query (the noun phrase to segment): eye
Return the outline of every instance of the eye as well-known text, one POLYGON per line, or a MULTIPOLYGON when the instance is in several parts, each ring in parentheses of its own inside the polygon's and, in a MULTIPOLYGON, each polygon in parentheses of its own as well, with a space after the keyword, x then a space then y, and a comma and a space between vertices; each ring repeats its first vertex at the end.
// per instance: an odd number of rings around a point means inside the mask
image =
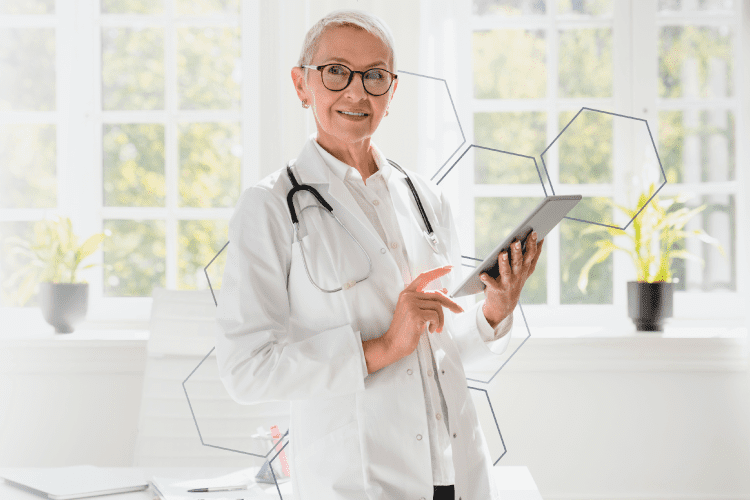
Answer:
POLYGON ((367 72, 366 75, 367 78, 373 80, 379 80, 386 79, 386 73, 384 70, 376 69, 372 69, 367 72))
POLYGON ((327 68, 327 72, 332 75, 341 76, 349 75, 348 74, 349 72, 346 67, 345 67, 341 65, 332 65, 327 68))

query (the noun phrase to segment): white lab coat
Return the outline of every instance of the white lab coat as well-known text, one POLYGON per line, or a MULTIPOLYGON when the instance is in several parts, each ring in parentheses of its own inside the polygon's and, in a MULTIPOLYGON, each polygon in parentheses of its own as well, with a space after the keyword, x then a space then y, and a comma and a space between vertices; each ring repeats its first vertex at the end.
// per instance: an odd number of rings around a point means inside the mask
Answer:
MULTIPOLYGON (((233 398, 243 404, 277 401, 290 401, 290 470, 297 500, 431 500, 434 492, 424 397, 416 351, 368 376, 361 342, 384 335, 391 323, 399 294, 405 286, 396 262, 342 181, 327 167, 310 138, 292 167, 298 182, 314 186, 373 260, 371 277, 349 289, 330 294, 320 292, 309 282, 292 228, 286 197, 292 185, 283 167, 244 192, 230 221, 226 265, 217 308, 216 354, 222 381, 233 398)), ((498 356, 506 349, 511 333, 491 342, 482 341, 477 327, 473 297, 456 299, 466 312, 456 315, 445 309, 444 332, 429 334, 449 415, 456 500, 496 500, 500 497, 489 473, 492 462, 466 382, 464 367, 486 357, 498 356)), ((414 278, 425 271, 452 263, 454 270, 425 289, 453 288, 460 282, 462 270, 459 243, 449 204, 438 186, 415 173, 409 172, 439 241, 439 254, 434 253, 422 233, 423 221, 402 173, 393 168, 388 185, 414 278)), ((294 195, 305 254, 312 276, 323 288, 333 288, 367 270, 367 259, 332 218, 314 207, 299 216, 302 208, 315 203, 309 193, 294 195)))

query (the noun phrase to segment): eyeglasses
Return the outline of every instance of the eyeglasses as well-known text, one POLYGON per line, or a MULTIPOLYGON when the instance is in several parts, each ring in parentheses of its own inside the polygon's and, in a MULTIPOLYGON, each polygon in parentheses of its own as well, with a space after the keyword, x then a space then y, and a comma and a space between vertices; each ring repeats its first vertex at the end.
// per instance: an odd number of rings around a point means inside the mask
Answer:
POLYGON ((397 75, 383 69, 375 68, 365 71, 354 71, 341 64, 328 64, 319 66, 305 65, 299 66, 302 68, 314 69, 320 71, 323 84, 328 90, 335 91, 341 91, 348 87, 352 80, 355 73, 359 73, 362 77, 363 85, 366 92, 374 96, 379 96, 385 94, 390 88, 397 75))

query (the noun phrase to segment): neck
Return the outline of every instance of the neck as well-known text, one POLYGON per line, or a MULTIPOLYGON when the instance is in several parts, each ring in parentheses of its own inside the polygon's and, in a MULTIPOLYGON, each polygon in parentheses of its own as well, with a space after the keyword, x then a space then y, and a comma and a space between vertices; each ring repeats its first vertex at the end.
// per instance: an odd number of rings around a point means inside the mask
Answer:
POLYGON ((348 143, 330 139, 327 135, 318 133, 317 143, 333 156, 344 163, 354 168, 358 171, 365 182, 368 177, 378 171, 378 168, 371 149, 370 136, 358 142, 348 143))

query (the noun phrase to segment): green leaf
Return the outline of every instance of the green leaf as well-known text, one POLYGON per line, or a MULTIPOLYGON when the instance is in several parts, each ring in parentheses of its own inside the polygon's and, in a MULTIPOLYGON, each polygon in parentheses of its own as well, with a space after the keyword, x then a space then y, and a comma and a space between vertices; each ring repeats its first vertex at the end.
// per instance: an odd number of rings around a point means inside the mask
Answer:
POLYGON ((602 262, 610 255, 615 248, 615 245, 611 244, 608 240, 601 240, 596 242, 599 248, 588 260, 581 269, 578 282, 577 284, 582 293, 586 293, 588 278, 590 271, 593 266, 602 262))
POLYGON ((88 239, 84 243, 76 252, 76 261, 80 262, 93 253, 94 253, 103 240, 105 236, 103 233, 99 233, 92 236, 88 239))

